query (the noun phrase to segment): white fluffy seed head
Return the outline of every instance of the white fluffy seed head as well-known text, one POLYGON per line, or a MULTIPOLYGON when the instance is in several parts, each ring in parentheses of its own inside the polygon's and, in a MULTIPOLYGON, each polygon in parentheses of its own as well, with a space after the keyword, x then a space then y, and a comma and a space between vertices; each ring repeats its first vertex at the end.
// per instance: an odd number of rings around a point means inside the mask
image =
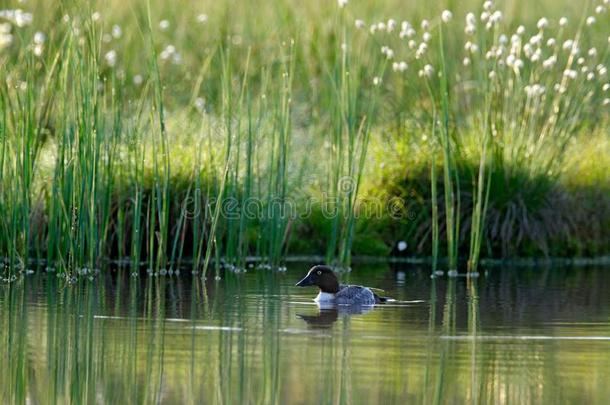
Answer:
POLYGON ((421 77, 425 77, 429 78, 433 75, 434 71, 433 67, 429 64, 426 64, 418 73, 419 76, 421 77))
POLYGON ((499 23, 502 20, 503 16, 502 12, 498 10, 497 9, 490 17, 490 22, 494 23, 495 24, 499 23))
POLYGON ((565 17, 561 17, 559 20, 559 26, 561 27, 565 27, 567 25, 568 21, 569 20, 565 17))
POLYGON ((118 25, 114 25, 111 32, 113 37, 116 39, 120 38, 122 35, 122 30, 120 26, 118 25))
POLYGON ((516 59, 513 64, 513 68, 518 72, 519 70, 523 68, 524 64, 522 60, 520 59, 516 59))
POLYGON ((401 73, 406 71, 408 67, 407 63, 403 61, 399 61, 401 62, 394 62, 392 65, 392 69, 396 72, 401 72, 401 73))
POLYGON ((540 45, 542 41, 542 37, 540 34, 536 34, 530 38, 529 43, 533 45, 540 45))
POLYGON ((538 62, 541 58, 541 54, 540 49, 538 49, 531 55, 530 60, 533 62, 538 62))
POLYGON ((547 70, 552 68, 556 63, 557 59, 554 55, 543 61, 543 68, 547 70))
POLYGON ((570 69, 565 69, 563 73, 564 77, 571 78, 569 79, 574 79, 577 77, 578 73, 576 70, 570 69))
POLYGON ((452 18, 453 16, 452 12, 448 10, 444 10, 441 14, 441 19, 444 23, 448 23, 452 18))
POLYGON ((542 30, 548 27, 548 19, 544 17, 543 17, 539 19, 537 23, 537 28, 541 30, 542 30))
POLYGON ((466 16, 465 18, 467 26, 468 25, 476 25, 476 16, 471 12, 469 12, 466 16))
POLYGON ((113 67, 116 65, 117 59, 117 52, 114 50, 110 50, 110 51, 106 53, 104 57, 106 62, 109 65, 107 66, 113 67))
POLYGON ((535 97, 539 97, 542 96, 545 92, 546 91, 545 87, 539 84, 534 84, 530 85, 526 85, 524 89, 529 98, 535 97))
POLYGON ((36 45, 41 45, 45 43, 46 37, 44 33, 39 31, 37 32, 36 32, 34 36, 33 41, 36 45))
POLYGON ((596 21, 595 17, 593 16, 588 16, 586 20, 586 24, 589 26, 593 25, 596 21))

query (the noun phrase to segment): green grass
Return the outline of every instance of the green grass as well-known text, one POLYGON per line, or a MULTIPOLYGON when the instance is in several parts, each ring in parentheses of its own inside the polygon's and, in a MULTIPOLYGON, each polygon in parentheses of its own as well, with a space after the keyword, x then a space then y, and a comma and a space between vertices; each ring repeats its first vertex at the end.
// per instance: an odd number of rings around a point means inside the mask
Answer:
POLYGON ((479 17, 483 5, 473 1, 458 6, 438 2, 429 7, 390 0, 382 2, 352 1, 342 9, 334 2, 285 0, 235 8, 228 0, 172 7, 160 1, 94 3, 33 1, 21 7, 34 16, 30 25, 4 17, 0 55, 0 256, 8 259, 4 277, 28 267, 31 259, 40 259, 67 277, 101 267, 108 259, 120 259, 163 273, 187 263, 204 275, 212 263, 217 273, 221 259, 241 270, 248 255, 261 256, 267 266, 280 267, 287 253, 325 254, 328 262, 349 268, 351 254, 385 254, 399 240, 408 240, 411 254, 447 258, 449 269, 458 268, 460 257, 467 257, 469 270, 476 271, 479 256, 591 255, 608 254, 610 244, 604 226, 609 223, 607 166, 608 122, 608 6, 589 3, 582 9, 560 1, 545 1, 526 7, 517 0, 501 4, 502 20, 486 29, 479 17), (364 219, 365 198, 378 197, 383 205, 401 199, 402 219, 385 215, 364 219), (512 54, 525 62, 520 69, 506 66, 512 36, 523 23, 522 43, 512 54), (302 215, 312 198, 327 201, 295 219, 282 214, 293 207, 302 215), (468 10, 477 14, 475 33, 465 34, 463 21, 468 10), (416 36, 399 36, 403 19, 409 20, 416 36), (540 34, 540 61, 531 60, 539 43, 522 44, 540 34), (260 216, 245 215, 250 201, 256 201, 260 216), (441 22, 440 13, 447 6, 454 13, 451 21, 441 22), (578 41, 579 54, 570 53, 565 40, 578 41), (485 57, 490 48, 504 47, 500 57, 485 57), (468 42, 476 44, 480 51, 470 54, 463 46, 468 42), (541 16, 549 17, 548 27, 536 28, 541 16), (552 57, 557 61, 546 69, 541 62, 552 57), (570 22, 564 27, 558 24, 564 12, 570 22), (364 29, 356 27, 356 19, 365 19, 364 29), (587 24, 587 16, 595 16, 595 24, 587 24))

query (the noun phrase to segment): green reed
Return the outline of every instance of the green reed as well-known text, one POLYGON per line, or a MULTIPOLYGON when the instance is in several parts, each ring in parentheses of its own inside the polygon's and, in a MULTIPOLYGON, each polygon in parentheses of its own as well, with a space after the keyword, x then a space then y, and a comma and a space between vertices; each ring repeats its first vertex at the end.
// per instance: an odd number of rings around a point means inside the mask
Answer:
MULTIPOLYGON (((357 213, 359 192, 362 182, 371 132, 378 112, 377 105, 378 88, 367 91, 367 77, 362 75, 362 54, 356 48, 352 49, 352 36, 347 33, 347 14, 340 12, 336 20, 341 32, 337 34, 342 40, 335 50, 335 64, 331 66, 331 86, 332 92, 327 102, 331 103, 331 129, 328 142, 330 146, 328 157, 327 189, 324 202, 331 210, 331 230, 326 250, 326 261, 348 269, 351 262, 351 251, 357 213)), ((372 59, 372 71, 383 73, 385 69, 385 63, 379 63, 376 57, 372 59)))
MULTIPOLYGON (((602 133, 607 125, 607 36, 604 30, 607 14, 595 12, 596 22, 587 22, 592 10, 569 12, 570 24, 559 26, 559 16, 540 29, 532 17, 518 14, 487 29, 476 15, 477 32, 470 36, 456 20, 447 23, 432 15, 425 29, 413 19, 414 37, 399 37, 401 21, 390 23, 381 5, 350 3, 342 9, 334 3, 315 3, 294 14, 293 0, 280 0, 275 7, 233 9, 227 1, 210 6, 210 21, 194 25, 196 5, 168 12, 163 4, 155 0, 107 9, 102 15, 68 1, 42 6, 31 26, 11 25, 12 44, 0 49, 0 256, 11 264, 3 274, 27 269, 33 259, 45 259, 48 268, 72 273, 100 269, 107 260, 128 258, 134 268, 145 263, 151 271, 171 270, 192 259, 196 272, 222 260, 243 269, 246 255, 258 255, 274 267, 281 264, 292 239, 316 239, 308 245, 326 251, 327 261, 348 267, 354 239, 362 235, 356 226, 378 223, 358 219, 361 195, 384 193, 377 159, 370 159, 369 146, 388 136, 395 136, 397 149, 409 145, 430 174, 431 214, 430 224, 413 224, 410 229, 425 228, 417 234, 430 239, 434 264, 446 254, 449 269, 456 270, 458 254, 469 255, 468 269, 476 272, 481 254, 495 254, 499 231, 504 242, 523 231, 517 218, 534 218, 565 169, 568 149, 590 131, 602 133), (290 197, 299 197, 297 207, 310 195, 323 194, 336 215, 321 225, 311 218, 295 222, 286 212, 290 197), (526 65, 507 68, 510 40, 520 22, 526 23, 519 50, 512 53, 526 65), (403 130, 420 121, 431 128, 431 147, 403 130), (523 46, 537 35, 544 59, 531 64, 523 46), (47 32, 43 53, 35 54, 34 33, 39 29, 47 32), (256 219, 246 216, 246 205, 253 199, 260 201, 261 213, 256 219), (411 71, 429 65, 433 71, 422 79, 410 76, 411 71), (418 58, 409 40, 429 46, 418 58), (484 51, 504 46, 501 57, 488 58, 484 51), (271 22, 264 28, 247 23, 255 18, 271 22), (173 30, 160 29, 159 22, 167 17, 173 30), (544 67, 542 62, 555 55, 556 64, 544 67), (465 43, 477 44, 479 51, 465 50, 465 43), (379 48, 393 47, 392 55, 379 53, 379 48), (357 18, 365 18, 364 27, 354 28, 357 18), (176 59, 164 55, 171 44, 176 59), (311 188, 301 180, 311 174, 311 188)), ((389 244, 396 235, 383 233, 397 223, 381 223, 380 243, 389 244)), ((418 6, 406 11, 405 19, 429 12, 418 6)), ((387 149, 381 159, 391 161, 395 151, 387 149)), ((479 4, 467 2, 477 12, 479 4)))
MULTIPOLYGON (((112 252, 120 257, 130 256, 131 265, 137 266, 146 258, 149 270, 157 272, 182 259, 187 230, 191 229, 196 270, 204 249, 204 270, 214 254, 219 258, 223 256, 243 267, 243 259, 251 250, 249 239, 258 226, 266 233, 261 252, 277 265, 285 253, 288 233, 288 219, 283 205, 288 193, 288 157, 291 133, 291 92, 293 73, 294 45, 288 45, 283 65, 271 73, 281 77, 282 85, 263 87, 257 95, 249 86, 247 64, 239 89, 233 87, 234 74, 229 47, 219 61, 225 67, 222 83, 222 129, 226 148, 223 154, 213 151, 216 136, 213 117, 202 118, 202 132, 209 140, 198 145, 208 153, 199 153, 186 192, 180 196, 172 195, 172 147, 167 123, 163 80, 160 72, 149 7, 143 36, 148 39, 150 79, 144 87, 140 98, 124 103, 123 80, 112 69, 106 77, 99 47, 101 35, 89 17, 82 20, 84 34, 66 31, 47 71, 42 91, 35 91, 34 67, 26 63, 23 70, 31 76, 21 90, 5 82, 1 96, 3 118, 0 127, 0 171, 3 179, 16 178, 1 193, 0 206, 2 234, 1 251, 7 254, 12 265, 27 266, 30 249, 45 254, 48 270, 69 269, 70 276, 82 267, 86 271, 100 267, 101 261, 112 252), (269 212, 262 222, 249 220, 242 210, 250 197, 265 199, 269 212), (241 200, 241 219, 221 218, 221 209, 227 199, 241 200), (41 155, 51 156, 51 181, 46 184, 34 180, 41 175, 36 159, 41 155), (29 224, 32 217, 44 215, 45 223, 29 224), (209 187, 211 174, 219 179, 216 189, 209 187), (265 139, 260 132, 272 128, 272 140, 265 139), (214 167, 217 158, 224 159, 221 171, 214 167), (272 102, 252 102, 262 96, 272 102), (268 167, 261 170, 261 159, 267 160, 268 167), (55 102, 55 94, 66 95, 55 102), (172 212, 177 210, 177 219, 172 219, 172 212), (259 152, 259 146, 270 152, 259 152), (241 162, 245 155, 245 171, 241 162), (279 210, 273 210, 279 200, 279 210), (191 217, 191 207, 197 215, 191 217)), ((212 60, 210 56, 199 75, 198 82, 202 83, 212 60)))

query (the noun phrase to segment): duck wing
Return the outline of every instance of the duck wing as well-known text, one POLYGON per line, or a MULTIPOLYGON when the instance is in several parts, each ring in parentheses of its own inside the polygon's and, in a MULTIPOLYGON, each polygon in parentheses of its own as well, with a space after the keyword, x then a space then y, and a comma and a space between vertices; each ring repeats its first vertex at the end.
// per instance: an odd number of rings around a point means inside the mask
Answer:
POLYGON ((340 289, 335 295, 335 302, 338 304, 344 304, 351 305, 355 304, 360 305, 372 305, 376 303, 375 295, 370 289, 361 286, 347 285, 340 289))

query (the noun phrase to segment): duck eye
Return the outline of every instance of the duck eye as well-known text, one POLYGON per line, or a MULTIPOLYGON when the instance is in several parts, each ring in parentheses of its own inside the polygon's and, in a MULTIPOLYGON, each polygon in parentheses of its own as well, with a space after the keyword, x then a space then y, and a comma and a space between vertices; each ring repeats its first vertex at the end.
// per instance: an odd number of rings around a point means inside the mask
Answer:
POLYGON ((317 272, 317 275, 321 275, 322 273, 319 269, 317 272))

